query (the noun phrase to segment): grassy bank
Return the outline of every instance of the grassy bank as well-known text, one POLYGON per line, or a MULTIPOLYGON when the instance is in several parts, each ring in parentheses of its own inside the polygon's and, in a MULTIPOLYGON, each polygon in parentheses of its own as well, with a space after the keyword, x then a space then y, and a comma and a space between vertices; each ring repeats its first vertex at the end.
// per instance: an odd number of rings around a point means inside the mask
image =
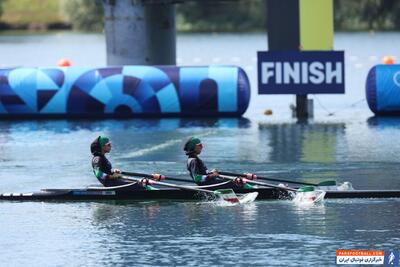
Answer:
POLYGON ((62 28, 66 27, 69 24, 66 18, 62 13, 61 1, 57 0, 6 0, 3 4, 3 13, 0 18, 0 22, 4 28, 15 29, 46 29, 54 27, 58 25, 62 28))

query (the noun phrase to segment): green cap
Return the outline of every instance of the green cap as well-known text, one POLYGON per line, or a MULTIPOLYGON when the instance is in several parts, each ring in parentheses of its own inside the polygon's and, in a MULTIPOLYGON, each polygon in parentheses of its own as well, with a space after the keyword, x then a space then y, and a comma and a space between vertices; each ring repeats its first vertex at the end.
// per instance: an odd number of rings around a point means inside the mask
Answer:
POLYGON ((201 140, 199 138, 195 137, 191 137, 185 144, 184 149, 184 151, 189 152, 194 150, 196 145, 201 143, 201 140))
POLYGON ((110 142, 109 138, 105 136, 99 136, 98 141, 99 139, 99 143, 101 148, 106 144, 110 142))

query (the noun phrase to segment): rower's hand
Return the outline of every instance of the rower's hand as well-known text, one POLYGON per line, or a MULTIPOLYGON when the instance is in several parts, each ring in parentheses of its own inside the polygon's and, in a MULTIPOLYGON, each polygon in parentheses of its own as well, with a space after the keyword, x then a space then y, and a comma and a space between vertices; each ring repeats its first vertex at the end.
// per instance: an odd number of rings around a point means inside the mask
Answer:
POLYGON ((142 178, 140 181, 141 185, 144 187, 145 187, 150 184, 150 180, 147 178, 142 178))
POLYGON ((245 173, 244 175, 246 179, 250 180, 254 180, 257 179, 257 175, 250 173, 245 173))
POLYGON ((165 178, 165 176, 160 174, 152 174, 153 178, 151 178, 157 181, 164 180, 165 178))
POLYGON ((213 169, 213 171, 212 169, 209 175, 211 175, 211 177, 215 177, 219 176, 219 173, 217 169, 213 169))
POLYGON ((113 175, 115 173, 121 174, 121 170, 117 169, 113 169, 112 171, 113 175))
POLYGON ((243 185, 246 184, 246 179, 244 179, 241 177, 236 177, 234 181, 235 183, 239 185, 243 185))
POLYGON ((117 179, 122 178, 122 175, 119 173, 115 172, 111 174, 110 177, 112 179, 117 179))
POLYGON ((143 177, 140 181, 140 182, 144 188, 145 187, 148 185, 151 185, 155 183, 154 181, 145 177, 144 179, 143 177))
POLYGON ((213 179, 219 176, 219 174, 217 170, 215 169, 212 170, 212 171, 208 173, 206 179, 209 180, 209 179, 213 179))

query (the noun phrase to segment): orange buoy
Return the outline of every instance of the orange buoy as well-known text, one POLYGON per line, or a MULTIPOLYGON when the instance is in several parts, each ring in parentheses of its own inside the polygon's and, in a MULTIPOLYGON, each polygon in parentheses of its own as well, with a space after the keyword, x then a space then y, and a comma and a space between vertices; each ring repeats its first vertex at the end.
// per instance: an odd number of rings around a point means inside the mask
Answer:
POLYGON ((270 109, 268 109, 264 111, 264 115, 267 115, 268 116, 273 114, 272 110, 270 109))
POLYGON ((393 57, 389 56, 384 56, 382 60, 384 64, 394 64, 394 60, 393 57))
POLYGON ((61 58, 58 62, 57 65, 60 67, 68 67, 72 65, 70 61, 69 60, 65 58, 61 58))

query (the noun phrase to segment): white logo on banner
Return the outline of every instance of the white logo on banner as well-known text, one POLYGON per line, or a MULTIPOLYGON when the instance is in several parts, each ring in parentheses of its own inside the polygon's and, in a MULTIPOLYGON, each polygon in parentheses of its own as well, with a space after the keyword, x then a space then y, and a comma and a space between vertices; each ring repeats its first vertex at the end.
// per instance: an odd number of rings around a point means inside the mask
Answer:
MULTIPOLYGON (((394 264, 395 256, 393 252, 391 252, 389 257, 388 264, 394 265, 392 264, 394 264)), ((398 73, 400 73, 399 71, 398 73)))
POLYGON ((268 84, 272 81, 277 84, 320 84, 324 83, 329 84, 335 83, 340 85, 343 81, 342 73, 343 69, 343 66, 341 62, 325 62, 325 63, 316 61, 314 62, 265 62, 261 63, 261 80, 262 84, 268 84))

